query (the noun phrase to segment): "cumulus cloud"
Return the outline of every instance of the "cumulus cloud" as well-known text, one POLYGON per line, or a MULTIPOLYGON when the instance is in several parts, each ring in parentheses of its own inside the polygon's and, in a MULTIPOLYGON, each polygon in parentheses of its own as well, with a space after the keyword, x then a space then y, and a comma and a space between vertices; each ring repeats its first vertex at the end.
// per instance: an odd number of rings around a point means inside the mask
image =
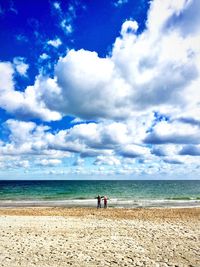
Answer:
MULTIPOLYGON (((11 120, 6 123, 11 132, 8 144, 0 144, 0 150, 3 155, 49 152, 55 160, 55 150, 63 156, 67 153, 78 154, 80 161, 88 157, 94 157, 94 164, 101 165, 117 166, 121 158, 143 162, 147 159, 158 161, 143 172, 151 173, 159 170, 162 163, 164 167, 176 163, 178 168, 183 158, 188 160, 194 155, 197 161, 199 153, 200 127, 199 129, 200 99, 199 89, 200 79, 200 37, 198 9, 200 1, 194 0, 181 0, 177 1, 169 0, 153 0, 150 5, 145 28, 143 32, 138 31, 139 26, 137 22, 132 20, 127 20, 122 24, 120 35, 115 41, 109 55, 101 58, 95 51, 77 50, 68 50, 65 56, 60 57, 55 66, 54 76, 50 77, 40 75, 35 78, 35 84, 28 86, 23 92, 15 89, 14 73, 26 74, 25 66, 18 67, 23 61, 19 64, 15 62, 0 62, 0 107, 10 113, 22 118, 39 118, 45 121, 59 120, 66 115, 71 115, 79 118, 80 124, 72 126, 72 128, 51 133, 46 128, 42 128, 34 123, 17 122, 11 120), (86 123, 87 120, 93 120, 97 123, 86 123), (160 114, 159 118, 154 114, 160 114)), ((61 16, 63 12, 58 2, 54 2, 54 7, 61 15, 60 19, 64 26, 71 25, 72 20, 67 21, 61 16)), ((57 39, 49 40, 49 44, 57 47, 62 44, 57 39)), ((75 18, 75 8, 69 6, 68 11, 71 17, 75 18)), ((48 55, 42 54, 41 59, 46 60, 48 55)), ((128 172, 133 171, 122 168, 122 172, 128 172)))
MULTIPOLYGON (((153 116, 144 116, 144 117, 129 121, 125 122, 102 121, 98 123, 84 123, 76 125, 69 129, 60 131, 56 135, 52 135, 49 141, 49 147, 51 148, 70 151, 72 152, 81 153, 81 157, 91 156, 89 157, 96 156, 99 154, 110 154, 114 151, 120 154, 124 151, 124 147, 128 145, 132 145, 132 149, 135 144, 135 150, 139 150, 140 147, 144 155, 145 153, 143 145, 142 140, 151 123, 150 117, 153 121, 153 116), (150 120, 145 123, 145 118, 150 120), (133 129, 133 125, 138 126, 133 129)), ((148 150, 146 148, 146 153, 148 150)))
POLYGON ((0 89, 1 95, 5 93, 6 91, 10 91, 13 90, 13 83, 12 76, 14 73, 14 71, 11 63, 9 62, 0 62, 0 89))
POLYGON ((123 23, 121 30, 121 36, 117 37, 110 55, 104 58, 99 57, 96 52, 87 51, 83 49, 77 51, 73 50, 68 51, 66 56, 60 58, 55 68, 55 79, 61 90, 49 99, 48 90, 42 95, 42 99, 49 108, 65 114, 71 114, 86 119, 95 119, 99 118, 120 119, 131 117, 144 111, 156 111, 167 114, 174 117, 178 117, 181 111, 186 118, 191 115, 199 113, 199 98, 198 89, 200 68, 199 63, 200 48, 199 47, 200 38, 197 30, 183 34, 179 27, 179 23, 193 5, 196 5, 196 1, 180 1, 175 3, 170 0, 164 2, 159 0, 153 0, 151 4, 146 25, 147 27, 141 34, 137 34, 138 25, 136 21, 128 20, 123 23), (176 22, 172 27, 169 21, 173 18, 176 22))
POLYGON ((76 166, 68 170, 69 173, 80 174, 97 174, 102 171, 94 168, 98 166, 104 166, 104 174, 138 174, 144 173, 149 175, 166 171, 168 173, 173 172, 173 165, 176 164, 176 169, 184 173, 184 168, 180 166, 187 164, 188 171, 192 168, 189 166, 198 166, 199 159, 198 152, 194 160, 192 157, 192 152, 183 151, 184 146, 178 145, 156 145, 155 148, 163 150, 165 153, 154 151, 147 145, 142 144, 141 139, 139 144, 134 144, 134 132, 131 133, 127 131, 128 125, 120 123, 119 125, 115 122, 109 122, 93 123, 76 125, 69 129, 61 130, 56 133, 52 133, 51 129, 44 125, 38 125, 33 122, 29 122, 9 120, 4 124, 8 131, 8 142, 0 141, 0 153, 3 157, 0 160, 2 168, 6 166, 9 168, 30 168, 40 166, 42 170, 44 167, 49 168, 57 166, 58 169, 64 166, 60 164, 69 158, 67 165, 76 166), (87 157, 92 157, 89 166, 87 157), (108 128, 106 139, 104 134, 108 128), (10 161, 9 156, 12 159, 10 163, 5 163, 10 161), (118 134, 114 135, 115 131, 118 134))
MULTIPOLYGON (((96 52, 92 52, 83 50, 76 51, 72 50, 68 52, 66 57, 60 59, 56 67, 56 73, 58 85, 61 89, 61 94, 58 111, 68 114, 72 114, 85 119, 92 119, 102 117, 119 117, 128 115, 128 109, 126 109, 125 102, 129 101, 125 97, 127 96, 130 89, 123 80, 115 75, 114 66, 113 62, 107 58, 99 58, 96 52)), ((58 109, 58 104, 57 107, 53 107, 58 109)))
POLYGON ((134 158, 144 156, 146 156, 150 154, 150 152, 149 148, 145 147, 132 144, 127 144, 129 145, 124 146, 120 149, 119 154, 123 156, 123 157, 134 158))
POLYGON ((159 157, 170 156, 174 155, 178 155, 180 150, 182 147, 181 145, 173 144, 166 144, 162 145, 154 145, 151 150, 151 153, 159 157))
POLYGON ((46 121, 51 120, 58 120, 61 118, 61 114, 59 112, 48 109, 46 105, 42 99, 41 100, 41 95, 44 90, 48 88, 47 93, 49 96, 54 93, 60 91, 54 79, 47 79, 40 76, 36 78, 35 84, 32 86, 28 86, 25 91, 19 91, 15 90, 14 86, 15 82, 13 77, 15 72, 14 67, 10 62, 0 62, 0 107, 10 113, 22 118, 39 118, 46 121))
POLYGON ((32 122, 16 121, 18 120, 8 119, 4 124, 5 129, 8 133, 8 140, 6 143, 2 143, 0 147, 0 154, 7 155, 21 155, 38 154, 42 154, 46 152, 45 150, 46 146, 46 140, 45 140, 48 136, 48 132, 49 128, 48 126, 38 125, 35 124, 37 123, 32 122))
POLYGON ((130 21, 126 21, 122 24, 121 31, 122 38, 126 36, 128 34, 135 34, 133 33, 137 32, 138 27, 139 27, 137 22, 135 21, 128 20, 130 21))
MULTIPOLYGON (((59 151, 63 153, 68 152, 80 154, 81 157, 92 157, 103 156, 112 157, 115 153, 121 155, 131 151, 132 155, 134 154, 145 156, 149 155, 149 149, 144 148, 141 142, 143 140, 136 139, 137 131, 132 130, 129 124, 113 122, 87 123, 76 125, 69 129, 59 131, 53 134, 48 126, 38 125, 33 122, 27 122, 10 119, 4 125, 9 131, 9 142, 5 145, 1 142, 1 153, 6 154, 35 154, 46 153, 52 151, 59 151), (138 144, 133 144, 138 140, 138 144)), ((147 127, 143 125, 144 128, 144 132, 147 127)))
POLYGON ((16 143, 20 143, 27 140, 28 141, 29 137, 30 139, 33 132, 36 128, 37 127, 35 123, 31 122, 27 122, 12 120, 14 119, 10 119, 6 121, 6 125, 10 131, 11 132, 10 139, 16 143))
POLYGON ((199 144, 200 140, 200 134, 199 127, 195 125, 184 124, 184 123, 173 121, 175 122, 162 121, 158 123, 157 123, 151 132, 145 137, 144 141, 145 143, 154 144, 166 144, 170 143, 175 144, 199 144))
POLYGON ((200 145, 195 145, 197 146, 193 145, 188 145, 184 146, 180 151, 179 154, 182 155, 198 156, 200 156, 200 145))
MULTIPOLYGON (((72 115, 84 119, 124 119, 147 112, 157 111, 177 119, 182 114, 183 118, 193 117, 200 113, 199 106, 200 96, 198 92, 200 61, 200 50, 199 45, 200 37, 198 28, 181 30, 183 18, 187 21, 188 15, 192 10, 197 14, 194 8, 197 4, 197 0, 192 1, 180 0, 179 2, 155 0, 151 2, 145 29, 142 33, 137 34, 138 25, 136 21, 128 20, 123 23, 120 37, 116 38, 109 56, 102 58, 95 52, 87 51, 83 49, 76 51, 72 49, 67 52, 66 56, 60 58, 55 67, 55 75, 53 79, 46 77, 37 77, 34 85, 28 87, 25 91, 25 98, 31 101, 28 95, 32 95, 32 105, 28 104, 23 95, 16 91, 16 105, 22 107, 13 110, 32 114, 45 120, 55 120, 64 115, 72 115)), ((52 45, 60 45, 59 39, 48 41, 52 45)), ((70 8, 71 15, 75 8, 70 8)))

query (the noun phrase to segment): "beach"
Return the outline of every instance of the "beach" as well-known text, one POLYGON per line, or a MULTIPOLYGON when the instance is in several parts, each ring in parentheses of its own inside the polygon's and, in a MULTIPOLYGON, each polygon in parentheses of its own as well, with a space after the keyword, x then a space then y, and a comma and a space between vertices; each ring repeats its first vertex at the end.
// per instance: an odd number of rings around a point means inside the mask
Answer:
POLYGON ((30 266, 49 266, 53 267, 60 266, 156 266, 200 266, 200 208, 153 208, 129 209, 111 208, 105 209, 85 208, 63 208, 47 207, 21 208, 0 208, 0 266, 5 267, 30 266))

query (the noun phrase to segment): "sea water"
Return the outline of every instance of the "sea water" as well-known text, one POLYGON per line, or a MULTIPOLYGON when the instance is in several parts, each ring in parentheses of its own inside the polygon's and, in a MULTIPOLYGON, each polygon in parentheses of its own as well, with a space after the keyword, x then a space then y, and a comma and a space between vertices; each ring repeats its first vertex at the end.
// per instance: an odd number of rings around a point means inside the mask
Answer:
POLYGON ((84 180, 75 181, 66 180, 64 181, 0 181, 0 206, 8 207, 17 206, 85 206, 92 207, 96 205, 96 199, 97 195, 106 196, 109 198, 108 205, 115 207, 159 207, 200 206, 200 180, 180 181, 146 181, 142 180, 136 181, 135 180, 107 181, 98 180, 96 181, 84 180))

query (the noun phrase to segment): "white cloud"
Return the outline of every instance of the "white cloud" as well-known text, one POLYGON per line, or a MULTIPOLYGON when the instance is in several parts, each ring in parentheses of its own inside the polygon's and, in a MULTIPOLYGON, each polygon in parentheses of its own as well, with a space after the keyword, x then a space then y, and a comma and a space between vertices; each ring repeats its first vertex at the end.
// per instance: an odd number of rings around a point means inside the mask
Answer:
POLYGON ((151 3, 151 7, 148 14, 147 29, 140 34, 136 34, 138 26, 137 22, 129 20, 123 23, 121 31, 121 37, 117 37, 110 55, 102 59, 94 52, 83 50, 70 50, 65 57, 60 58, 55 68, 55 80, 58 84, 60 88, 60 92, 53 95, 50 102, 48 95, 48 88, 41 97, 49 108, 65 114, 70 114, 85 119, 109 118, 114 119, 121 119, 134 116, 143 112, 155 111, 167 114, 176 118, 180 113, 187 117, 191 114, 196 114, 200 113, 199 106, 200 96, 198 93, 200 63, 199 33, 195 31, 187 34, 180 31, 178 22, 176 22, 174 27, 168 26, 170 19, 175 18, 179 21, 179 14, 181 13, 181 19, 187 13, 190 6, 186 1, 179 1, 177 4, 170 0, 166 1, 155 0, 151 3), (163 10, 161 17, 161 12, 157 12, 158 9, 163 10))
POLYGON ((182 146, 181 145, 171 144, 166 144, 162 145, 154 145, 152 149, 151 148, 151 153, 159 157, 167 156, 178 155, 180 150, 181 148, 182 150, 182 146))
POLYGON ((198 166, 199 162, 198 148, 196 148, 195 157, 193 157, 194 153, 194 147, 187 148, 179 145, 167 145, 167 147, 163 145, 155 146, 166 152, 163 154, 154 151, 155 156, 151 154, 152 150, 147 146, 140 144, 133 144, 134 136, 126 136, 127 130, 124 132, 122 125, 129 127, 124 123, 119 125, 115 122, 110 122, 110 124, 103 122, 96 124, 92 123, 76 125, 70 129, 62 130, 57 133, 53 134, 48 126, 38 125, 32 122, 28 122, 9 120, 4 124, 10 130, 9 138, 9 142, 0 141, 0 160, 2 169, 6 166, 10 169, 15 168, 36 168, 37 166, 46 167, 53 167, 57 166, 57 173, 61 172, 62 164, 67 158, 71 159, 66 166, 77 166, 65 171, 76 174, 95 174, 102 173, 101 169, 94 169, 98 166, 104 166, 105 170, 103 172, 105 175, 124 174, 124 175, 145 173, 149 175, 158 174, 161 172, 174 173, 173 166, 176 166, 176 172, 184 173, 184 168, 187 164, 187 172, 190 172, 198 166), (87 157, 94 157, 89 165, 87 157), (104 134, 107 130, 107 135, 105 139, 104 134), (113 135, 116 130, 117 135, 113 135), (74 153, 78 155, 73 157, 74 153))
POLYGON ((84 164, 85 160, 82 158, 78 158, 74 161, 73 166, 80 166, 84 164))
POLYGON ((61 26, 64 31, 67 35, 71 34, 73 31, 73 27, 67 20, 63 20, 61 23, 61 26))
POLYGON ((82 123, 86 122, 87 121, 77 117, 75 118, 71 121, 71 124, 82 123))
MULTIPOLYGON (((199 46, 200 36, 197 27, 191 33, 188 28, 183 32, 181 28, 182 19, 187 17, 188 10, 193 10, 192 6, 196 5, 196 1, 183 1, 175 2, 170 0, 164 1, 154 0, 148 13, 147 28, 140 34, 136 34, 138 26, 137 22, 129 20, 122 25, 121 36, 116 39, 110 55, 104 58, 100 58, 97 53, 84 50, 70 50, 65 57, 61 57, 55 67, 55 79, 44 77, 37 78, 34 85, 27 88, 25 92, 26 102, 22 93, 14 91, 15 96, 14 111, 29 113, 45 120, 58 119, 63 115, 74 115, 83 119, 97 119, 101 118, 120 119, 155 111, 177 118, 182 114, 186 118, 200 114, 199 105, 200 97, 198 91, 200 64, 200 50, 199 46), (157 10, 162 10, 162 14, 157 10)), ((49 40, 49 44, 56 45, 60 44, 59 40, 49 40)), ((9 104, 7 110, 12 109, 9 104)), ((7 96, 6 101, 10 101, 7 96)))
MULTIPOLYGON (((121 158, 143 162, 136 171, 151 173, 159 171, 160 166, 168 168, 173 163, 184 162, 184 164, 177 164, 176 168, 182 168, 181 166, 190 162, 196 164, 199 157, 200 123, 199 119, 200 109, 200 96, 199 92, 200 76, 200 31, 198 26, 200 21, 198 14, 199 1, 174 0, 155 0, 151 2, 145 29, 142 33, 137 31, 139 26, 136 21, 128 20, 124 22, 121 28, 120 35, 115 41, 109 55, 100 58, 97 53, 84 50, 68 50, 66 56, 60 57, 55 67, 54 78, 37 76, 33 85, 27 87, 23 92, 15 90, 15 83, 14 78, 15 70, 25 76, 26 70, 24 60, 16 61, 12 64, 8 62, 0 62, 0 107, 13 114, 22 118, 39 118, 46 121, 57 120, 66 115, 71 115, 80 118, 80 124, 53 134, 35 124, 22 122, 8 121, 7 125, 11 131, 9 143, 0 145, 0 151, 3 155, 41 153, 51 155, 52 159, 56 159, 55 152, 62 157, 68 153, 81 155, 79 161, 88 157, 94 157, 95 164, 106 164, 110 166, 117 166, 121 158), (145 167, 147 159, 155 162, 146 171, 145 167), (87 120, 95 120, 99 123, 83 123, 87 120), (167 119, 158 119, 155 114, 159 114, 167 119)), ((69 18, 61 16, 61 21, 69 33, 73 30, 72 20, 76 17, 75 7, 68 7, 69 18)), ((48 44, 57 47, 62 44, 58 37, 54 40, 49 40, 48 44)), ((59 2, 54 2, 54 8, 61 11, 59 2)), ((132 170, 122 167, 121 172, 131 172, 132 170)), ((44 53, 39 57, 44 60, 49 56, 44 53)))
POLYGON ((12 76, 14 73, 14 71, 11 63, 9 62, 0 62, 0 89, 1 95, 5 93, 4 92, 13 90, 13 83, 12 76))
POLYGON ((17 169, 22 169, 27 171, 28 168, 30 168, 30 164, 29 160, 25 160, 20 158, 21 157, 16 157, 18 158, 12 158, 8 159, 10 160, 6 159, 2 162, 0 162, 0 166, 2 165, 3 168, 8 170, 17 169))
POLYGON ((40 55, 40 59, 45 60, 50 58, 50 56, 45 53, 44 53, 40 55))
POLYGON ((196 125, 186 124, 176 121, 170 122, 164 121, 160 121, 162 122, 157 123, 151 132, 145 137, 144 141, 145 143, 156 144, 166 144, 170 143, 175 144, 199 144, 200 142, 200 130, 198 126, 196 125))
POLYGON ((43 159, 39 161, 38 160, 37 164, 43 166, 55 166, 60 164, 63 162, 59 159, 43 159))
POLYGON ((62 9, 59 2, 54 2, 53 6, 57 12, 56 12, 59 16, 59 23, 61 28, 66 35, 71 35, 74 29, 73 28, 74 20, 76 19, 77 15, 77 8, 81 8, 84 9, 84 5, 83 5, 77 1, 73 1, 73 4, 72 2, 67 3, 67 8, 65 7, 62 9))
MULTIPOLYGON (((137 155, 139 156, 138 151, 142 150, 142 157, 148 149, 144 150, 140 140, 135 138, 138 132, 132 131, 130 124, 113 122, 87 123, 76 125, 69 129, 65 130, 61 130, 55 134, 51 133, 51 129, 49 127, 41 125, 37 125, 33 122, 28 122, 12 120, 10 119, 5 123, 5 127, 9 130, 9 141, 11 141, 4 146, 3 142, 0 148, 1 154, 35 154, 46 153, 51 154, 51 151, 59 151, 64 154, 67 152, 78 153, 83 157, 95 157, 100 155, 112 157, 114 153, 120 153, 126 149, 129 146, 137 151, 137 155), (138 141, 138 145, 133 144, 134 141, 138 141)), ((143 125, 144 129, 143 131, 145 131, 146 126, 143 125)))
POLYGON ((6 125, 9 129, 11 133, 10 137, 11 141, 13 141, 16 143, 20 143, 26 141, 28 141, 32 136, 33 131, 37 128, 36 124, 32 122, 29 122, 18 121, 10 119, 6 121, 6 125))
POLYGON ((50 98, 50 95, 56 92, 58 93, 59 89, 55 81, 56 80, 43 78, 41 76, 37 77, 34 85, 26 88, 24 92, 15 90, 14 85, 14 77, 13 79, 14 72, 14 68, 12 64, 8 62, 0 62, 0 107, 12 114, 21 118, 40 118, 43 120, 58 120, 61 118, 61 114, 56 111, 51 111, 53 110, 48 109, 43 100, 41 99, 42 91, 43 90, 47 89, 46 95, 50 98))
POLYGON ((9 131, 9 137, 8 135, 9 141, 4 145, 3 143, 0 147, 0 154, 7 155, 24 155, 28 154, 37 153, 36 148, 36 146, 40 144, 40 150, 39 152, 45 148, 45 143, 44 136, 45 138, 45 133, 49 128, 46 126, 37 126, 35 123, 31 122, 15 121, 17 120, 8 119, 4 125, 9 131))
POLYGON ((58 2, 54 2, 53 5, 55 9, 60 10, 61 10, 60 3, 58 2))
POLYGON ((179 15, 184 9, 185 5, 186 7, 187 0, 177 0, 179 1, 168 0, 163 2, 162 0, 155 0, 157 1, 152 1, 150 7, 148 14, 148 16, 147 25, 149 30, 154 33, 156 32, 158 33, 162 30, 165 25, 166 22, 174 15, 175 17, 179 15))
POLYGON ((116 165, 120 165, 121 163, 119 159, 117 157, 113 156, 109 156, 99 155, 101 156, 97 156, 96 160, 94 161, 94 165, 109 165, 111 166, 116 165))
POLYGON ((28 160, 22 160, 18 162, 16 162, 16 166, 19 167, 25 168, 29 168, 30 165, 28 160))
POLYGON ((141 120, 139 125, 139 121, 134 124, 137 125, 137 129, 133 128, 134 122, 132 124, 130 121, 126 122, 117 122, 109 121, 111 122, 104 121, 97 123, 88 123, 76 125, 68 130, 63 130, 59 132, 49 140, 49 144, 51 148, 57 149, 70 150, 75 152, 79 152, 84 155, 97 155, 97 153, 105 153, 110 150, 118 151, 120 147, 130 144, 138 144, 138 146, 142 144, 142 139, 146 132, 148 128, 148 123, 144 124, 142 120, 141 120))
POLYGON ((72 50, 68 52, 66 57, 60 59, 56 67, 56 73, 59 87, 61 88, 61 102, 59 102, 59 110, 65 113, 72 114, 84 118, 115 117, 127 116, 130 108, 126 108, 125 104, 128 100, 126 98, 131 88, 119 77, 115 74, 113 62, 107 58, 99 58, 96 53, 83 50, 76 51, 72 50))
POLYGON ((139 27, 137 22, 135 21, 128 20, 130 21, 125 21, 122 25, 121 29, 121 33, 122 37, 126 36, 128 34, 133 34, 137 32, 138 27, 139 27))
POLYGON ((16 70, 20 75, 25 76, 26 76, 27 71, 29 67, 29 65, 25 63, 25 59, 22 57, 15 57, 13 60, 14 68, 15 66, 16 70))
POLYGON ((149 148, 142 146, 135 145, 133 144, 128 144, 128 145, 121 147, 119 151, 119 154, 123 156, 123 157, 134 158, 143 156, 145 157, 149 155, 150 155, 150 152, 149 148))
POLYGON ((165 158, 162 160, 166 163, 171 164, 183 164, 183 161, 179 160, 181 159, 171 158, 165 158))
POLYGON ((128 3, 128 0, 118 0, 114 2, 114 6, 116 7, 120 7, 125 4, 128 3))
POLYGON ((200 156, 200 145, 195 145, 197 146, 193 145, 187 145, 183 147, 179 152, 180 155, 185 155, 196 156, 200 156))
POLYGON ((58 48, 62 43, 60 39, 58 37, 57 39, 51 40, 48 41, 47 44, 52 46, 56 48, 58 48))

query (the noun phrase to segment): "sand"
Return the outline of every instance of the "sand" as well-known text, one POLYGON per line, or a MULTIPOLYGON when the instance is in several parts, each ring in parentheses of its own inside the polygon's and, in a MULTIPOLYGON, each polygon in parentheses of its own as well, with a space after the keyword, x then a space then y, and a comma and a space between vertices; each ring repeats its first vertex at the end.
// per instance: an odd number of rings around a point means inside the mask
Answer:
POLYGON ((200 208, 176 209, 109 209, 75 208, 19 208, 11 209, 5 208, 0 210, 0 267, 11 267, 20 266, 25 267, 38 266, 42 267, 49 266, 53 267, 60 266, 132 266, 200 266, 200 208))

